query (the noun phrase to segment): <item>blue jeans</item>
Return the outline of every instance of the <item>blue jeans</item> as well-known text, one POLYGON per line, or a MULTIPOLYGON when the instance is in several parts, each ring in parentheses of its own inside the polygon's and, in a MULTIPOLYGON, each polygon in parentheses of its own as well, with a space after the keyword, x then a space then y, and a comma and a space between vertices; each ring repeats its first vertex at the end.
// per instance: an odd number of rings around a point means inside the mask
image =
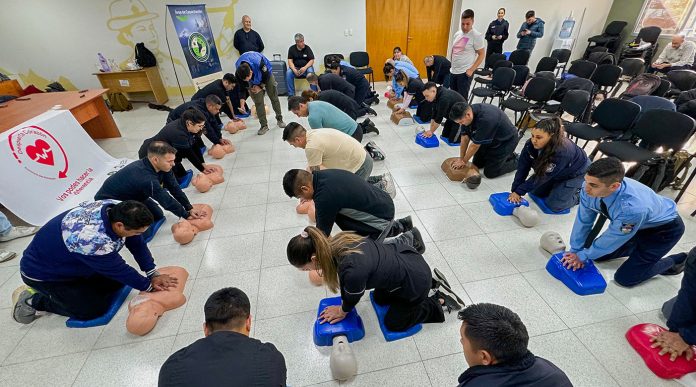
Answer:
POLYGON ((8 234, 11 230, 12 226, 7 217, 1 212, 0 213, 0 236, 4 236, 8 234))
MULTIPOLYGON (((286 81, 288 93, 288 96, 292 96, 295 95, 295 89, 294 82, 295 78, 305 79, 308 74, 315 72, 312 65, 305 71, 305 73, 300 76, 296 76, 292 69, 288 68, 286 75, 286 81)), ((316 85, 310 85, 311 89, 316 91, 316 85)))

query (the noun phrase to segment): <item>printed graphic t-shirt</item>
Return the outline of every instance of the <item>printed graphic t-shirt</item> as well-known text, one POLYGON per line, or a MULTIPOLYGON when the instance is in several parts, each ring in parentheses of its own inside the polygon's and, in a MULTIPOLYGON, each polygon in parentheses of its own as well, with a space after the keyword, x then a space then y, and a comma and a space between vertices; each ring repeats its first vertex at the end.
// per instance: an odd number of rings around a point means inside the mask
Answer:
POLYGON ((453 74, 462 74, 472 66, 476 60, 477 56, 476 51, 485 47, 483 34, 472 28, 472 30, 467 33, 462 32, 461 29, 455 33, 451 52, 451 63, 452 63, 450 71, 453 74))

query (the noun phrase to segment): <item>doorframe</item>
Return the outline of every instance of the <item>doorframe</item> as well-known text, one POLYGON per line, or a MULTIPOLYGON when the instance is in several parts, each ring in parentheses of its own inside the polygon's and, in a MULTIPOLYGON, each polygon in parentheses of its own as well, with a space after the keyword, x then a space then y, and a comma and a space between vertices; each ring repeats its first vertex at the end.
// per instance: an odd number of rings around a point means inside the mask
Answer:
POLYGON ((448 44, 447 53, 446 57, 448 57, 451 51, 452 47, 452 38, 456 32, 460 29, 460 17, 462 10, 463 4, 463 0, 453 0, 453 8, 451 12, 450 36, 448 40, 448 44))

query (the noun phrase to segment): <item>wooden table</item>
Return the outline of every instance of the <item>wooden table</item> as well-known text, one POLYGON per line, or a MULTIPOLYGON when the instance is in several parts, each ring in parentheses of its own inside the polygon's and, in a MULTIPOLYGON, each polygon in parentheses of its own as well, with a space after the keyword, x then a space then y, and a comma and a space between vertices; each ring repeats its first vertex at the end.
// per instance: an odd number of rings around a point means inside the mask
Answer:
POLYGON ((149 92, 153 93, 157 103, 162 105, 169 100, 157 66, 131 71, 118 71, 94 73, 97 77, 103 87, 108 89, 112 92, 121 92, 125 94, 139 92, 149 92))
POLYGON ((28 120, 41 114, 50 109, 55 105, 62 105, 65 109, 69 109, 73 115, 91 137, 95 139, 121 137, 120 132, 111 114, 104 101, 102 95, 108 91, 107 89, 92 89, 81 93, 77 91, 42 93, 29 95, 20 99, 28 98, 28 100, 22 100, 16 99, 2 104, 0 108, 0 133, 10 129, 28 120))

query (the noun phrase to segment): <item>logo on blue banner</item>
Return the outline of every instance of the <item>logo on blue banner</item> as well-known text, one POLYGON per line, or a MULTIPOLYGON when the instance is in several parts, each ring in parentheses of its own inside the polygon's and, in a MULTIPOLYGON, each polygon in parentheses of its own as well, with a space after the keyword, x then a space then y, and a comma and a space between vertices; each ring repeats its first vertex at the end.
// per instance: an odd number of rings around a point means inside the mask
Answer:
POLYGON ((222 69, 209 20, 205 9, 205 5, 200 4, 198 5, 167 5, 188 66, 192 79, 194 79, 222 71, 222 69))

